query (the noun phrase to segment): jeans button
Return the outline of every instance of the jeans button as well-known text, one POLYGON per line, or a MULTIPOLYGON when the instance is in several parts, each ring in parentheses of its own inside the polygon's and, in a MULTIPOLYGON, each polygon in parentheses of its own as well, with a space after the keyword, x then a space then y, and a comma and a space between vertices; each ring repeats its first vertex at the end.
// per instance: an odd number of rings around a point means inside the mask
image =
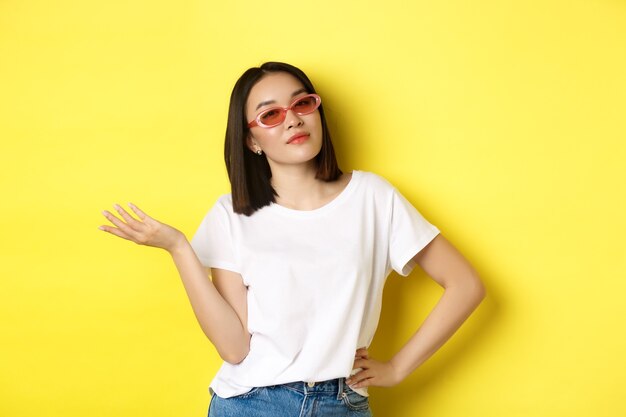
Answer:
POLYGON ((309 388, 311 388, 315 386, 315 382, 308 382, 307 384, 309 388))

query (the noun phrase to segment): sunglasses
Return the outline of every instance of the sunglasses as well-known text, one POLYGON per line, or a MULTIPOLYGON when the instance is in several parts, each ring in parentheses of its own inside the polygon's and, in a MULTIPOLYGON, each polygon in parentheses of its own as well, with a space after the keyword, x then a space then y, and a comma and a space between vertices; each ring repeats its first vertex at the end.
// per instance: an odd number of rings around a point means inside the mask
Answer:
POLYGON ((258 114, 254 120, 248 123, 248 127, 251 128, 257 126, 264 128, 269 128, 274 127, 280 124, 285 120, 287 111, 291 110, 299 116, 309 114, 315 111, 321 105, 321 98, 316 94, 311 94, 297 98, 287 107, 274 107, 264 110, 258 114))

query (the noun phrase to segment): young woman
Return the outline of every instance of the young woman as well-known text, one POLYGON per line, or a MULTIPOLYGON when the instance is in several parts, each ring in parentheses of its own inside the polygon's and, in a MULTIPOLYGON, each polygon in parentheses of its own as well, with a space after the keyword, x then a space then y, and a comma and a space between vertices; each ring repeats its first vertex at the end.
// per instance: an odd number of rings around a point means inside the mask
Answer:
POLYGON ((455 332, 485 296, 483 285, 468 262, 393 186, 375 174, 359 171, 344 174, 338 167, 320 98, 304 72, 285 63, 267 63, 245 72, 236 83, 231 96, 225 146, 225 157, 232 193, 219 198, 202 222, 191 242, 179 231, 148 216, 136 206, 128 204, 138 219, 116 204, 120 218, 107 211, 102 213, 114 226, 101 226, 102 230, 131 241, 168 250, 175 262, 197 319, 225 362, 211 384, 210 417, 281 416, 370 416, 367 386, 392 386, 399 383, 424 362, 455 332), (445 289, 441 299, 406 345, 390 359, 383 361, 370 358, 367 351, 378 323, 385 279, 392 270, 407 276, 416 264, 445 289))

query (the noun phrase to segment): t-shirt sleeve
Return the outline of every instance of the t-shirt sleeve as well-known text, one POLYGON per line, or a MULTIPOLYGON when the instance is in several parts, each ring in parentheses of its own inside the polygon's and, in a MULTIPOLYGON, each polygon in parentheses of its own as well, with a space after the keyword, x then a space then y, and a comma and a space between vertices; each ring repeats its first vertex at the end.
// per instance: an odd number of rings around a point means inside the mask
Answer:
POLYGON ((224 269, 239 273, 240 269, 236 258, 236 254, 234 250, 233 237, 229 225, 227 208, 222 205, 218 202, 208 213, 202 221, 191 241, 191 246, 202 264, 206 267, 224 269))
POLYGON ((420 251, 440 233, 438 228, 428 222, 408 200, 406 200, 394 187, 392 202, 391 225, 391 229, 389 251, 389 257, 392 268, 398 273, 403 276, 408 276, 416 264, 412 259, 420 251))

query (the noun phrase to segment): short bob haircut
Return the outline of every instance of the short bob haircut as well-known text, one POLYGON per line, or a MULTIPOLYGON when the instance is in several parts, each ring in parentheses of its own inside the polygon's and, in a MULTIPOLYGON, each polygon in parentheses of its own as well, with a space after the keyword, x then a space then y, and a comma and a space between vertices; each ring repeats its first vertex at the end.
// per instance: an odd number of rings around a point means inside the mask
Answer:
MULTIPOLYGON (((258 156, 247 147, 247 138, 250 131, 245 110, 248 97, 252 87, 267 74, 281 72, 288 73, 300 81, 309 94, 316 93, 313 85, 303 71, 289 64, 277 62, 267 62, 260 66, 251 68, 244 72, 235 85, 231 94, 225 140, 224 156, 230 182, 234 212, 250 216, 257 210, 274 202, 277 194, 271 185, 271 170, 265 155, 258 156)), ((315 159, 317 167, 316 178, 328 182, 337 180, 342 174, 337 162, 322 104, 318 109, 320 114, 322 127, 322 147, 315 159)))

